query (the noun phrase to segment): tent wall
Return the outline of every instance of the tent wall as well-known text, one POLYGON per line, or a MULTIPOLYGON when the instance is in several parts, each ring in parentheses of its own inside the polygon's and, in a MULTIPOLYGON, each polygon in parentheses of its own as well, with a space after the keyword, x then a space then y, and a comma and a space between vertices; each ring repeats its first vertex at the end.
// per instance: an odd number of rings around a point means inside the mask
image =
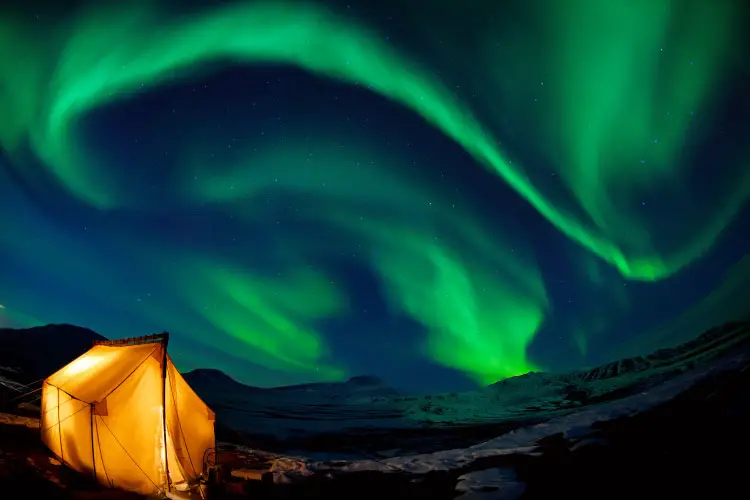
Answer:
POLYGON ((181 479, 173 475, 179 473, 185 481, 194 482, 202 474, 204 456, 207 450, 215 446, 213 413, 201 399, 195 393, 178 371, 170 359, 168 359, 167 380, 167 423, 171 446, 174 450, 174 458, 170 457, 169 466, 173 484, 178 484, 181 479))
POLYGON ((163 438, 161 404, 161 376, 160 363, 152 356, 145 361, 121 384, 104 400, 106 404, 99 404, 95 413, 94 426, 96 445, 94 449, 98 465, 96 472, 99 482, 120 488, 147 494, 157 492, 164 483, 163 458, 163 438))
POLYGON ((129 376, 137 365, 150 356, 156 356, 161 350, 161 345, 152 343, 132 346, 113 346, 97 345, 49 377, 46 381, 80 400, 90 403, 101 401, 115 387, 129 376))
POLYGON ((59 389, 45 382, 42 387, 41 410, 40 426, 42 442, 50 449, 55 456, 62 457, 62 451, 60 435, 59 418, 59 389))
POLYGON ((91 422, 91 405, 74 398, 60 389, 44 382, 42 391, 41 436, 43 442, 60 460, 73 469, 82 472, 92 471, 93 467, 93 460, 91 422))
POLYGON ((93 466, 91 424, 91 405, 71 397, 61 392, 60 407, 60 427, 62 446, 62 452, 61 457, 66 464, 75 470, 82 472, 92 471, 93 466))

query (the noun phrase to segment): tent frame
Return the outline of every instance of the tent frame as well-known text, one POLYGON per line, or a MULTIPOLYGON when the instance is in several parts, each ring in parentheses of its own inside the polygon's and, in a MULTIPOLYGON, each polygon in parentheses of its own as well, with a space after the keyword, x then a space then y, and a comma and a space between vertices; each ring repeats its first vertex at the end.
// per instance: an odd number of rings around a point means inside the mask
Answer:
MULTIPOLYGON (((171 480, 169 472, 168 459, 168 455, 167 424, 166 417, 167 413, 166 398, 167 366, 167 350, 169 338, 168 332, 164 332, 161 336, 162 351, 161 368, 162 405, 162 419, 163 435, 164 457, 164 462, 166 481, 166 486, 167 492, 171 492, 171 480)), ((156 335, 152 337, 160 337, 156 335)))
MULTIPOLYGON (((161 374, 162 400, 162 417, 164 456, 164 463, 166 479, 166 492, 171 492, 171 480, 169 472, 167 445, 166 398, 167 367, 168 363, 167 350, 169 338, 169 333, 165 331, 159 334, 150 335, 113 340, 95 340, 92 345, 119 346, 129 346, 156 343, 162 344, 161 374)), ((97 480, 96 469, 96 461, 93 435, 94 431, 93 421, 94 421, 95 404, 83 401, 69 393, 52 384, 48 383, 48 385, 58 390, 58 402, 60 391, 72 398, 86 404, 90 407, 91 423, 92 455, 92 459, 94 479, 97 480)), ((60 444, 61 456, 57 457, 64 466, 65 464, 62 443, 62 433, 60 431, 60 444)), ((57 409, 58 415, 58 426, 60 423, 59 402, 57 409)), ((45 430, 40 427, 40 431, 42 434, 45 430)))
POLYGON ((161 332, 163 333, 144 336, 132 337, 114 340, 95 340, 93 343, 94 346, 100 345, 111 346, 119 346, 138 345, 152 343, 164 343, 165 349, 169 339, 169 332, 161 332))

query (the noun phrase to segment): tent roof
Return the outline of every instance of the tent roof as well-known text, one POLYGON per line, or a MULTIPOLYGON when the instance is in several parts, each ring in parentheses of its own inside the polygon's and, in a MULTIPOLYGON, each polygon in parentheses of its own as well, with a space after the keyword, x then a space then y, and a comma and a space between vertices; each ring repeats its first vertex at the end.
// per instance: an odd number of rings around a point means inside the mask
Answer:
POLYGON ((109 346, 111 345, 97 345, 62 368, 47 378, 45 382, 60 389, 76 399, 89 403, 101 401, 121 384, 144 362, 151 356, 161 356, 162 343, 148 343, 146 344, 109 346))

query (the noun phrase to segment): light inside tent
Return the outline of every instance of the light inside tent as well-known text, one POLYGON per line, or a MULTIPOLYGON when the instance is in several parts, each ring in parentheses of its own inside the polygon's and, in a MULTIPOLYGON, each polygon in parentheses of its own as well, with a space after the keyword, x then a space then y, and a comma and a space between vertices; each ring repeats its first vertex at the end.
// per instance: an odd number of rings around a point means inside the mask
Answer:
POLYGON ((63 374, 67 377, 77 375, 86 371, 99 364, 103 360, 102 356, 98 356, 93 354, 85 355, 78 358, 65 367, 63 374))

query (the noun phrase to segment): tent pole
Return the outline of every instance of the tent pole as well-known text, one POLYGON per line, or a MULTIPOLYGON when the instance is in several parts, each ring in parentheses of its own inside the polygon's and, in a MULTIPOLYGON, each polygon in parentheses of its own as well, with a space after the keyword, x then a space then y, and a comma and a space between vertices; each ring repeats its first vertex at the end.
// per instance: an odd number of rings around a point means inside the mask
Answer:
POLYGON ((44 432, 45 424, 49 410, 47 406, 46 398, 44 396, 44 389, 46 384, 46 380, 42 383, 42 387, 40 399, 40 421, 39 432, 40 440, 44 443, 44 432))
POLYGON ((60 448, 60 457, 64 466, 65 463, 62 439, 62 430, 60 416, 60 405, 61 407, 60 398, 60 390, 58 386, 57 391, 57 408, 58 428, 58 432, 60 448))
POLYGON ((91 440, 92 460, 92 464, 93 474, 95 482, 98 482, 96 472, 95 450, 94 435, 94 412, 95 406, 92 402, 90 405, 90 432, 91 440))
POLYGON ((167 422, 166 415, 166 388, 167 366, 167 349, 169 337, 167 332, 162 340, 162 364, 161 368, 162 380, 162 417, 164 449, 164 464, 165 470, 167 491, 171 491, 171 481, 169 473, 168 460, 167 422))

